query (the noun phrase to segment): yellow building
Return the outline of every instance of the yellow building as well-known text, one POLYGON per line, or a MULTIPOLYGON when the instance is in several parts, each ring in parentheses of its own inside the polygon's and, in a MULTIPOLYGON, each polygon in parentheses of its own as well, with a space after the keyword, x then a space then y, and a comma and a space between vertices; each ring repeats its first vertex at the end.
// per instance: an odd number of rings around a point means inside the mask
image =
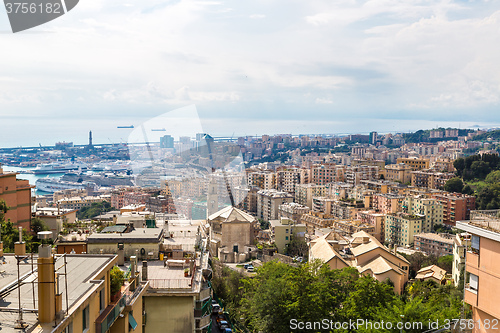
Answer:
POLYGON ((404 213, 397 213, 393 214, 387 214, 385 222, 385 241, 399 246, 405 246, 409 247, 413 246, 415 234, 421 233, 424 218, 421 216, 412 215, 404 213))
POLYGON ((409 158, 398 158, 397 160, 397 164, 403 163, 409 166, 415 171, 415 170, 419 170, 428 169, 430 163, 429 159, 409 158))
POLYGON ((403 212, 414 215, 419 215, 424 217, 421 232, 429 233, 434 231, 434 225, 441 225, 444 223, 443 206, 438 200, 434 199, 414 197, 409 196, 404 199, 403 206, 403 212))
POLYGON ((404 184, 412 182, 411 181, 411 171, 413 171, 413 168, 409 165, 402 163, 398 164, 391 164, 386 166, 385 169, 385 179, 391 181, 396 181, 400 182, 404 184))
POLYGON ((303 241, 305 240, 306 227, 305 224, 297 224, 289 219, 283 218, 279 220, 271 220, 270 223, 271 227, 272 239, 277 248, 279 253, 284 254, 286 247, 286 245, 290 243, 292 237, 295 237, 303 241))
POLYGON ((119 333, 142 332, 142 297, 148 287, 148 283, 139 282, 137 275, 131 274, 117 294, 111 296, 111 270, 117 261, 117 257, 110 255, 52 255, 50 246, 40 246, 38 257, 5 255, 5 263, 0 265, 0 269, 5 273, 0 280, 0 288, 4 293, 0 302, 0 306, 9 311, 2 311, 2 332, 21 332, 14 327, 23 327, 24 331, 40 333, 58 333, 62 332, 85 333, 119 333), (19 301, 17 288, 12 289, 8 286, 17 281, 18 258, 20 262, 20 276, 27 277, 21 286, 21 298, 22 316, 18 314, 19 301))

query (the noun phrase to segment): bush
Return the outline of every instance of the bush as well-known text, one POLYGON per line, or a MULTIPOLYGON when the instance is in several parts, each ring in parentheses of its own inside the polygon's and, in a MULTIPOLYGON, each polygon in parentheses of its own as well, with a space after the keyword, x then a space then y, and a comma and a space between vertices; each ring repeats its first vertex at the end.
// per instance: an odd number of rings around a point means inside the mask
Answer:
POLYGON ((120 291, 122 285, 123 285, 125 278, 123 271, 119 268, 119 267, 115 266, 111 269, 110 273, 110 277, 111 281, 110 280, 111 291, 111 295, 114 295, 120 291))

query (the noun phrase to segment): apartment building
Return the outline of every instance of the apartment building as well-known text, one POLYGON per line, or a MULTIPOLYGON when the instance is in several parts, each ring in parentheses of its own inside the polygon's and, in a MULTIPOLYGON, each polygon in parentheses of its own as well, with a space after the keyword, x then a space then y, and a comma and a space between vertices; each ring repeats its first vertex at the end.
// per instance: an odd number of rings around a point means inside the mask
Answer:
POLYGON ((336 219, 333 216, 319 212, 310 212, 301 216, 300 222, 306 225, 307 233, 314 236, 316 230, 331 227, 336 219))
POLYGON ((467 233, 460 233, 455 236, 453 246, 453 256, 452 275, 454 283, 456 287, 463 287, 459 285, 460 277, 461 273, 465 266, 465 259, 467 250, 471 244, 471 235, 467 233))
POLYGON ((500 220, 497 216, 499 211, 477 211, 472 214, 470 220, 464 221, 457 221, 457 228, 471 234, 470 244, 467 248, 465 259, 465 280, 464 301, 472 307, 472 318, 475 323, 481 323, 481 325, 475 325, 474 333, 488 333, 493 331, 491 324, 500 322, 500 308, 498 305, 498 296, 500 293, 500 267, 498 263, 500 260, 500 220))
POLYGON ((409 158, 398 158, 397 160, 397 164, 403 163, 411 167, 414 171, 419 170, 428 169, 429 167, 430 161, 429 159, 409 158))
POLYGON ((301 168, 295 167, 290 168, 284 167, 279 167, 276 173, 276 188, 280 191, 289 192, 293 197, 295 194, 295 188, 296 184, 302 184, 309 183, 309 179, 310 169, 301 168))
POLYGON ((422 232, 423 217, 419 216, 402 213, 396 213, 394 214, 387 214, 385 222, 385 241, 399 246, 412 247, 414 243, 414 235, 422 232))
POLYGON ((383 243, 385 242, 385 214, 381 214, 373 210, 367 211, 361 211, 357 212, 357 219, 361 220, 364 223, 374 226, 373 236, 380 242, 383 243))
POLYGON ((327 189, 325 185, 320 185, 312 183, 310 184, 300 184, 296 185, 295 196, 295 202, 302 205, 309 207, 309 209, 312 209, 312 203, 313 197, 320 197, 325 196, 327 189))
POLYGON ((2 290, 2 299, 0 303, 2 307, 1 322, 2 332, 19 332, 60 333, 64 332, 83 333, 119 333, 142 332, 143 320, 143 303, 142 298, 149 286, 148 282, 141 282, 134 268, 119 291, 113 295, 111 291, 111 280, 110 271, 117 262, 117 256, 80 254, 52 255, 50 245, 39 246, 38 258, 18 253, 20 264, 14 255, 5 254, 1 268, 4 273, 0 281, 0 290, 2 290), (10 288, 11 285, 17 285, 18 268, 22 278, 28 276, 28 280, 19 281, 20 296, 16 288, 10 288), (19 313, 19 303, 21 303, 21 313, 19 313))
POLYGON ((439 201, 443 206, 443 223, 449 225, 454 226, 457 221, 468 220, 472 211, 476 208, 475 200, 474 196, 456 193, 446 193, 437 193, 432 195, 432 197, 439 201))
POLYGON ((236 186, 232 191, 235 203, 237 207, 251 213, 257 213, 257 194, 260 189, 255 186, 248 187, 242 186, 236 186))
POLYGON ((31 230, 31 207, 32 203, 31 198, 31 189, 35 187, 35 186, 29 184, 29 180, 18 180, 17 177, 18 173, 12 172, 3 172, 3 169, 0 163, 0 200, 4 200, 9 208, 9 209, 5 215, 5 221, 9 220, 16 226, 20 226, 27 230, 31 230))
POLYGON ((411 181, 411 171, 413 170, 411 166, 403 163, 398 163, 400 164, 390 164, 386 166, 385 167, 385 179, 391 181, 396 181, 400 182, 404 184, 412 182, 411 181))
POLYGON ((405 197, 400 195, 389 193, 384 194, 375 194, 373 197, 373 208, 378 211, 382 214, 387 214, 401 212, 402 210, 402 205, 405 197))
POLYGON ((434 232, 434 226, 443 224, 444 215, 443 210, 443 206, 439 200, 420 197, 407 196, 403 202, 403 212, 410 214, 422 216, 424 217, 424 220, 422 228, 422 232, 429 233, 434 232))
POLYGON ((63 209, 74 209, 79 210, 84 207, 90 207, 94 203, 99 203, 105 201, 110 201, 110 195, 106 196, 95 196, 75 197, 63 198, 57 201, 57 206, 63 209))
POLYGON ((144 325, 143 333, 208 333, 211 320, 211 301, 212 297, 208 274, 208 252, 198 252, 189 259, 168 259, 164 261, 143 261, 141 268, 143 279, 149 281, 150 287, 144 295, 144 312, 147 319, 144 325))
POLYGON ((312 211, 317 212, 322 212, 331 215, 332 213, 332 205, 338 200, 331 198, 327 197, 315 196, 312 200, 312 211))
POLYGON ((296 222, 300 221, 300 219, 303 214, 307 214, 310 210, 307 206, 304 206, 294 202, 289 202, 291 203, 285 203, 279 206, 279 218, 286 218, 296 222))
POLYGON ((336 200, 331 203, 331 215, 338 219, 356 219, 356 213, 366 208, 363 202, 350 199, 344 199, 342 200, 336 200))
POLYGON ((346 167, 345 172, 344 178, 345 178, 344 182, 354 185, 359 185, 362 180, 368 180, 379 179, 379 167, 375 166, 357 165, 359 166, 350 166, 346 167))
POLYGON ((266 221, 274 220, 278 219, 279 213, 279 206, 285 203, 293 202, 293 198, 290 194, 286 192, 282 192, 272 189, 270 190, 261 190, 257 192, 257 217, 266 221))
POLYGON ((450 234, 419 233, 414 235, 414 249, 425 253, 429 255, 433 255, 439 257, 453 254, 453 236, 454 235, 450 234))
POLYGON ((247 173, 247 182, 248 186, 256 186, 263 190, 276 189, 276 173, 270 170, 264 171, 256 171, 248 170, 247 173))
POLYGON ((315 165, 311 168, 310 175, 310 182, 315 184, 324 185, 333 182, 337 182, 344 181, 344 173, 345 167, 341 165, 337 165, 332 163, 324 163, 320 165, 315 165))
POLYGON ((444 186, 449 179, 450 179, 456 176, 452 173, 446 173, 430 170, 421 170, 417 171, 411 171, 411 185, 417 187, 427 188, 432 189, 444 189, 444 186))
POLYGON ((306 226, 303 224, 298 224, 289 219, 283 218, 277 220, 270 220, 271 238, 271 242, 275 244, 278 250, 278 253, 284 254, 286 249, 286 245, 289 244, 293 236, 294 237, 303 241, 305 240, 306 226))

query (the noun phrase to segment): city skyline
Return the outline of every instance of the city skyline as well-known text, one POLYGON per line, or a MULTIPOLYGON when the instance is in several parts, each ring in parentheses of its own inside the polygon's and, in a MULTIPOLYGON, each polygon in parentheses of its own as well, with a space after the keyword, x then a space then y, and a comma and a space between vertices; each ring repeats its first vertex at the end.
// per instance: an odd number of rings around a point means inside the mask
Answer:
POLYGON ((120 141, 128 135, 112 131, 119 125, 136 125, 169 111, 195 103, 206 132, 222 135, 255 135, 279 133, 330 133, 405 132, 438 127, 497 127, 500 123, 497 110, 499 101, 500 73, 496 61, 500 53, 500 47, 495 41, 500 22, 500 7, 497 2, 411 1, 398 4, 377 1, 355 2, 332 2, 316 1, 305 3, 284 1, 243 3, 224 1, 189 1, 144 2, 135 1, 119 4, 104 2, 82 2, 71 12, 42 26, 16 34, 10 33, 6 11, 0 11, 0 26, 3 49, 0 81, 1 141, 5 146, 46 145, 62 140, 84 143, 88 130, 95 130, 96 142, 120 141), (26 131, 32 135, 29 142, 23 141, 26 131))

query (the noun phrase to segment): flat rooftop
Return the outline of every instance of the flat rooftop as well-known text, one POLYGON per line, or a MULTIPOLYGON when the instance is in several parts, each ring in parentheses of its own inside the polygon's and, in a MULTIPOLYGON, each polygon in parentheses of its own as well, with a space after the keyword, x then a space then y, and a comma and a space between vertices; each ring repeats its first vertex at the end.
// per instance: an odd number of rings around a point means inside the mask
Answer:
MULTIPOLYGON (((21 261, 19 266, 20 270, 21 282, 20 288, 17 278, 17 260, 13 254, 5 254, 5 264, 0 265, 0 271, 4 272, 0 277, 0 308, 8 309, 9 311, 0 310, 0 331, 4 332, 19 332, 23 331, 14 327, 19 316, 17 312, 13 312, 19 308, 18 287, 21 292, 21 305, 23 309, 38 310, 38 287, 37 282, 38 278, 37 267, 37 254, 33 259, 33 270, 32 272, 31 258, 27 256, 27 260, 21 261)), ((95 255, 84 254, 80 255, 66 255, 67 282, 68 289, 65 288, 66 283, 64 274, 59 276, 59 282, 60 290, 63 294, 62 301, 62 309, 65 310, 68 306, 71 314, 71 308, 79 303, 84 295, 88 293, 92 288, 98 285, 98 282, 92 282, 92 278, 102 269, 116 260, 116 256, 112 255, 95 255), (67 293, 68 303, 66 303, 66 291, 67 293)), ((23 313, 23 320, 28 326, 27 331, 29 331, 38 325, 37 313, 23 313)), ((56 256, 56 260, 55 267, 57 272, 64 273, 64 258, 61 256, 56 256)), ((49 332, 53 330, 53 323, 49 323, 38 327, 36 331, 49 332)))
POLYGON ((87 239, 88 244, 97 243, 113 243, 117 242, 136 243, 150 243, 159 242, 163 234, 163 229, 157 228, 138 228, 128 233, 95 233, 89 236, 87 239))

